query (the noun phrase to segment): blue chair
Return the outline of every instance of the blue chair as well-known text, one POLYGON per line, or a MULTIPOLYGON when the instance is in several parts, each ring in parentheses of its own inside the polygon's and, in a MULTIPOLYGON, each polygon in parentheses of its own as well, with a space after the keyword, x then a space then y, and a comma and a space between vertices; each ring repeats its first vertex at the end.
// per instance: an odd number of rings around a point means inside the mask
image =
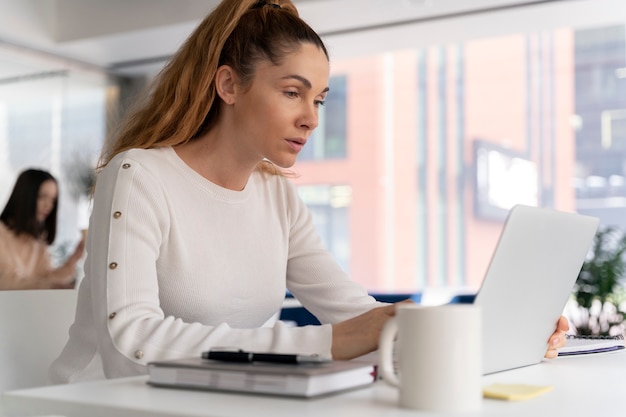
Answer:
POLYGON ((420 303, 422 294, 420 293, 371 293, 369 294, 377 300, 377 301, 389 303, 394 303, 405 300, 410 299, 416 303, 420 303))
POLYGON ((473 303, 476 296, 475 294, 458 294, 451 298, 451 299, 448 304, 471 304, 473 303))
MULTIPOLYGON (((303 306, 297 306, 293 307, 286 307, 281 310, 279 320, 289 322, 293 322, 296 326, 315 325, 319 325, 320 323, 318 319, 303 306)), ((421 302, 421 293, 374 293, 370 295, 380 302, 393 303, 405 300, 410 299, 417 303, 421 302)), ((294 299, 293 295, 289 291, 286 295, 286 299, 294 299)))
MULTIPOLYGON (((300 305, 301 306, 290 307, 286 307, 282 308, 280 313, 279 320, 287 322, 293 322, 297 326, 313 325, 317 325, 321 324, 317 318, 311 313, 307 309, 300 305)), ((291 293, 287 292, 285 299, 296 299, 291 293)))

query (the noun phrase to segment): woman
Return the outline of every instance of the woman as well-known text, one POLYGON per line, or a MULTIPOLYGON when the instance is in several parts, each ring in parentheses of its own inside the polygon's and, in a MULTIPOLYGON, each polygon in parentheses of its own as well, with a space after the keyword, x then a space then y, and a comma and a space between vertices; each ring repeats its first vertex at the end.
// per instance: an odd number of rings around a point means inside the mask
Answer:
POLYGON ((294 352, 348 359, 376 350, 381 327, 394 312, 394 305, 380 305, 338 267, 315 232, 311 216, 283 171, 290 168, 318 122, 318 110, 328 92, 329 62, 324 44, 315 32, 299 18, 291 1, 224 0, 196 29, 159 76, 146 102, 129 116, 110 149, 104 152, 96 189, 88 242, 87 272, 80 289, 76 320, 70 331, 70 341, 50 371, 55 382, 145 374, 147 362, 196 355, 215 346, 232 346, 251 351, 294 352), (290 328, 280 323, 264 326, 280 309, 287 288, 325 325, 290 328))
POLYGON ((74 252, 63 265, 56 269, 52 267, 48 249, 55 239, 57 216, 58 188, 56 179, 48 172, 30 168, 19 175, 5 208, 0 215, 0 290, 13 289, 73 288, 76 271, 76 266, 84 251, 84 243, 80 243, 74 252))

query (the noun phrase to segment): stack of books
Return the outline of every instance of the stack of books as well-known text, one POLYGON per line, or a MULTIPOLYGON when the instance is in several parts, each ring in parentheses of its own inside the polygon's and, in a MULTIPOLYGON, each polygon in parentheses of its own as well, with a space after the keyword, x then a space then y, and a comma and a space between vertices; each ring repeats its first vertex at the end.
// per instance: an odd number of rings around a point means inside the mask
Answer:
POLYGON ((221 361, 195 357, 175 360, 152 362, 148 364, 148 384, 155 386, 266 394, 308 398, 335 393, 372 384, 376 379, 376 365, 362 361, 324 361, 317 363, 301 363, 297 364, 258 362, 247 362, 249 363, 221 361))

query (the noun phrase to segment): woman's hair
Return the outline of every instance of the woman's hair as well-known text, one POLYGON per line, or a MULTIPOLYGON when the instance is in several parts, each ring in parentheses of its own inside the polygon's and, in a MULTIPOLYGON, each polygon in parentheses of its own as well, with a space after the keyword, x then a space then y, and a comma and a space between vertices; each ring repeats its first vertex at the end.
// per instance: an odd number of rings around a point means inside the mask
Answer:
MULTIPOLYGON (((215 74, 220 65, 230 65, 237 74, 246 88, 252 80, 257 63, 265 59, 278 66, 288 54, 298 51, 303 43, 310 43, 319 47, 328 59, 328 54, 323 42, 314 30, 299 17, 297 10, 290 0, 261 1, 253 0, 223 0, 199 25, 156 78, 149 93, 143 102, 135 105, 122 124, 111 146, 103 152, 100 162, 100 168, 105 166, 115 155, 132 148, 153 148, 183 144, 203 135, 213 127, 219 115, 220 101, 215 88, 215 74)), ((279 173, 279 169, 266 160, 258 166, 266 172, 279 173)))
POLYGON ((0 216, 0 220, 10 229, 18 235, 23 233, 31 236, 37 239, 43 238, 48 244, 52 244, 56 235, 58 196, 55 200, 52 210, 43 223, 39 223, 37 219, 37 204, 41 185, 46 181, 51 180, 58 184, 56 179, 49 173, 45 171, 36 169, 29 169, 22 172, 17 179, 12 192, 6 205, 0 216))

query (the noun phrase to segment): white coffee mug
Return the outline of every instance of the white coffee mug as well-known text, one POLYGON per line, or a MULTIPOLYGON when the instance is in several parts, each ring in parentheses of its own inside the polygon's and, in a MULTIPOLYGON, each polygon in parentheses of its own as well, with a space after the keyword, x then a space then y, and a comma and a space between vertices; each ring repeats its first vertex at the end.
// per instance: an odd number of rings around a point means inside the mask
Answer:
POLYGON ((480 410, 482 403, 482 320, 480 307, 472 304, 453 304, 437 306, 426 306, 408 304, 397 306, 396 315, 385 324, 381 334, 379 348, 379 371, 383 380, 391 385, 399 388, 399 406, 406 408, 428 411, 457 412, 470 412, 480 410), (396 344, 394 356, 394 340, 396 344))

